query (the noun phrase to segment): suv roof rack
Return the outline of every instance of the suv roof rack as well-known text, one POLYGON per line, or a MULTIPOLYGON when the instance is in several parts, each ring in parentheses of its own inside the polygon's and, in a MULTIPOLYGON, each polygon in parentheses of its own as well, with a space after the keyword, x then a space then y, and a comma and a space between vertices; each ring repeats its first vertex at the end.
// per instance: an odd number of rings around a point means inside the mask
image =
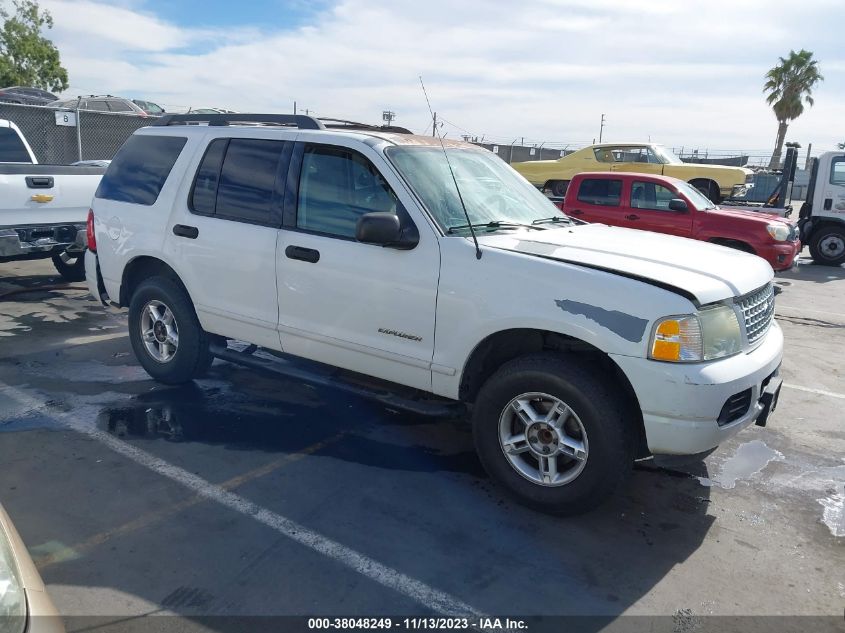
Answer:
POLYGON ((398 126, 381 126, 362 123, 341 119, 323 117, 319 117, 318 120, 323 123, 326 128, 330 129, 374 131, 408 134, 414 134, 410 129, 398 126))
POLYGON ((291 127, 303 129, 325 129, 324 125, 314 117, 302 115, 278 114, 260 114, 221 113, 217 114, 166 114, 158 118, 152 126, 165 126, 189 124, 193 122, 200 123, 206 123, 210 126, 226 126, 239 123, 250 123, 291 127))

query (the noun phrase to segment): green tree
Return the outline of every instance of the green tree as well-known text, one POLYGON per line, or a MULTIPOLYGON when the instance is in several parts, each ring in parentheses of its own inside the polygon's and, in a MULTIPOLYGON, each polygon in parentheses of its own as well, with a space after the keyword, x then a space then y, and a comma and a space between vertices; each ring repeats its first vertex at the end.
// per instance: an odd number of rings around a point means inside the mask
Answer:
POLYGON ((779 64, 768 71, 765 76, 764 92, 768 92, 767 103, 771 105, 778 122, 778 129, 775 148, 769 167, 773 169, 779 166, 784 142, 789 122, 799 117, 804 112, 804 103, 813 106, 812 90, 816 84, 824 79, 819 70, 817 61, 813 59, 813 52, 802 49, 798 52, 791 50, 787 58, 779 57, 779 64))
POLYGON ((36 87, 52 91, 62 91, 68 89, 68 75, 66 69, 61 65, 60 54, 53 42, 42 35, 42 30, 53 28, 53 19, 48 10, 41 10, 36 0, 13 0, 14 16, 0 7, 0 16, 4 20, 0 32, 0 86, 22 85, 36 87))

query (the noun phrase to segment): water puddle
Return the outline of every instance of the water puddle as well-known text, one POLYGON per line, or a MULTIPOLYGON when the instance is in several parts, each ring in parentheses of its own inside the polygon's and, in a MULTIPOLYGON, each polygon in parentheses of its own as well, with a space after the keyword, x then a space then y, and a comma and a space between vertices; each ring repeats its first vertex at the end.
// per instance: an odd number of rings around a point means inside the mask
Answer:
POLYGON ((744 480, 761 471, 772 461, 784 461, 783 453, 769 447, 763 442, 759 440, 754 440, 740 446, 734 455, 722 464, 720 472, 711 478, 699 477, 699 482, 703 485, 709 487, 716 486, 726 489, 733 489, 738 481, 744 480))
POLYGON ((828 528, 833 536, 840 537, 845 537, 845 484, 839 483, 837 491, 828 497, 816 500, 823 506, 823 512, 822 521, 828 528))

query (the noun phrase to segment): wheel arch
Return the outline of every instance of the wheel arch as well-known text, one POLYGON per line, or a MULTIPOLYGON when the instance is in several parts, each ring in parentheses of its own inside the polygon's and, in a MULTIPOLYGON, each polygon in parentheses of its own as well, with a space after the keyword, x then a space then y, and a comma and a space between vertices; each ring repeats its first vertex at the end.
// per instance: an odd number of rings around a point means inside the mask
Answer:
POLYGON ((141 255, 130 260, 124 268, 121 280, 119 302, 120 307, 127 307, 137 286, 145 279, 155 276, 160 276, 170 279, 180 286, 190 298, 190 293, 177 273, 168 263, 157 257, 146 255, 141 255))
POLYGON ((547 330, 533 329, 507 329, 490 334, 477 344, 464 364, 459 385, 459 399, 464 402, 473 403, 483 383, 507 362, 521 356, 543 351, 549 351, 568 356, 580 356, 584 361, 610 374, 621 387, 626 405, 632 413, 637 432, 636 454, 638 458, 649 455, 640 404, 632 385, 623 371, 610 356, 592 344, 574 337, 547 330))
POLYGON ((739 239, 714 236, 716 237, 709 237, 707 241, 711 243, 732 248, 753 254, 757 254, 753 246, 749 243, 739 239))

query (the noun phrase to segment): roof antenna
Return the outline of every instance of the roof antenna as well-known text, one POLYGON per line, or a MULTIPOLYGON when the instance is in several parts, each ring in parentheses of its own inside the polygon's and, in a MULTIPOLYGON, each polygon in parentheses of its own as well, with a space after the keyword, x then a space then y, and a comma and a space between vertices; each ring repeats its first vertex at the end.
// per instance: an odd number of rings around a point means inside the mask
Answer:
MULTIPOLYGON (((442 149, 462 207, 465 216, 467 220, 467 225, 472 236, 476 252, 476 259, 480 260, 482 256, 482 252, 479 246, 478 240, 459 188, 454 171, 449 160, 448 155, 443 142, 443 138, 435 123, 434 128, 436 132, 442 149)), ((428 107, 434 122, 434 115, 423 81, 422 76, 419 76, 420 81, 428 107)))

